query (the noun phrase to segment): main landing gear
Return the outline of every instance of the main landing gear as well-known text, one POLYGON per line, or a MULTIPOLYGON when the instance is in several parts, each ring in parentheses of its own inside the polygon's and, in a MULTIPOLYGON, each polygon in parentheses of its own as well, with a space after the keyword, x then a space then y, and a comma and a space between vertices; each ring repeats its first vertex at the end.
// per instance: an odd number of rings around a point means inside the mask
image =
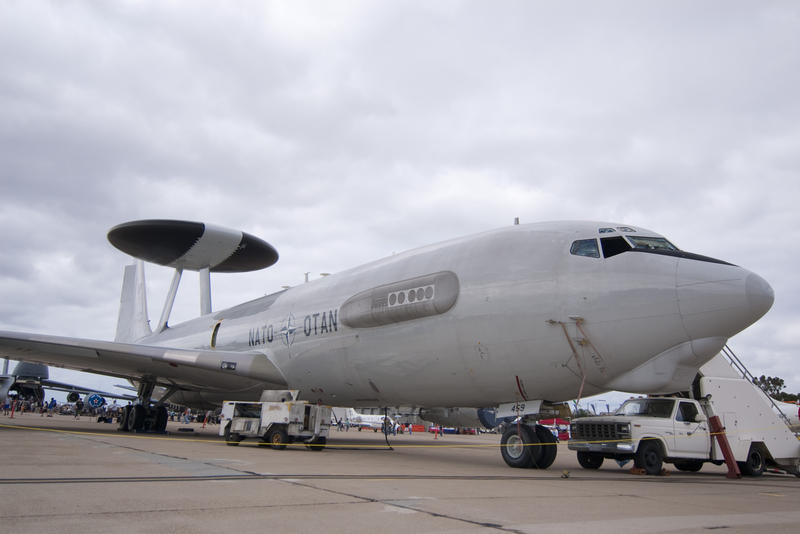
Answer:
POLYGON ((139 385, 138 394, 136 404, 124 406, 118 421, 118 430, 129 432, 142 432, 165 433, 168 419, 168 413, 167 408, 163 404, 170 392, 162 398, 160 403, 154 406, 150 406, 152 393, 156 382, 143 380, 139 385))
POLYGON ((512 423, 506 427, 501 440, 501 453, 504 460, 509 466, 517 468, 526 468, 545 469, 550 467, 556 459, 557 453, 556 445, 557 441, 549 429, 541 425, 532 425, 521 423, 512 423))
POLYGON ((138 404, 125 406, 119 418, 118 430, 130 432, 142 432, 165 433, 168 419, 168 412, 166 407, 162 405, 151 406, 147 407, 137 403, 138 404))

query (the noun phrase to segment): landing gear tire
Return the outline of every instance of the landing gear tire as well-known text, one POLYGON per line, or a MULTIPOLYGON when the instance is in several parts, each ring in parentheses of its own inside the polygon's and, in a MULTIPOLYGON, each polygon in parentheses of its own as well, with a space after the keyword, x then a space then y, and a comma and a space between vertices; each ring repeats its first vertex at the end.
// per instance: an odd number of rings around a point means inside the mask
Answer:
POLYGON ((504 433, 501 439, 501 454, 504 460, 510 467, 519 468, 530 468, 533 464, 533 459, 532 444, 538 444, 538 440, 528 426, 522 425, 511 425, 504 433))
POLYGON ((320 451, 324 449, 326 444, 326 437, 319 437, 314 440, 308 443, 307 446, 310 450, 315 451, 320 451))
POLYGON ((118 431, 128 431, 128 419, 130 415, 131 409, 131 405, 127 405, 121 408, 120 414, 118 418, 118 431))
POLYGON ((264 441, 274 449, 277 450, 281 450, 285 449, 288 442, 288 436, 284 425, 272 425, 269 430, 265 434, 264 441))
POLYGON ((600 468, 603 464, 604 458, 601 454, 583 451, 579 451, 577 454, 577 458, 580 465, 585 469, 589 469, 596 470, 600 468))
POLYGON ((535 430, 535 434, 540 444, 532 450, 533 468, 546 469, 550 467, 555 461, 557 454, 557 440, 549 429, 540 425, 536 425, 535 430))
POLYGON ((746 460, 747 461, 737 463, 742 474, 747 476, 756 477, 761 476, 765 470, 765 458, 760 448, 752 444, 746 460))
POLYGON ((168 409, 164 406, 157 406, 156 409, 155 426, 154 431, 161 433, 165 432, 168 420, 168 409))
POLYGON ((142 430, 146 413, 145 407, 140 404, 135 404, 137 405, 133 405, 128 415, 127 422, 127 427, 128 431, 133 432, 137 431, 142 430))
POLYGON ((675 468, 681 471, 692 472, 697 472, 701 470, 704 462, 700 460, 683 460, 679 461, 675 461, 674 464, 675 468))
POLYGON ((663 465, 663 456, 659 443, 654 440, 644 440, 640 442, 639 448, 636 454, 634 462, 636 467, 644 469, 648 475, 657 475, 661 473, 663 465))

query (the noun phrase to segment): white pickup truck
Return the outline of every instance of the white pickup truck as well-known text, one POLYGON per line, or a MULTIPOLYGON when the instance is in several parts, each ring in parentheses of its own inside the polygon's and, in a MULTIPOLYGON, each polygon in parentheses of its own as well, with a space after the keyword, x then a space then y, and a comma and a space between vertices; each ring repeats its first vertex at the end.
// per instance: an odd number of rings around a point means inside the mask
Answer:
POLYGON ((577 451, 580 466, 589 469, 599 469, 606 458, 624 461, 631 459, 648 474, 660 474, 664 462, 671 463, 680 471, 699 471, 706 461, 721 465, 724 461, 721 446, 710 430, 709 418, 714 415, 720 416, 734 458, 742 474, 759 477, 770 464, 800 477, 800 442, 782 419, 774 413, 770 400, 759 388, 737 374, 723 358, 719 356, 703 367, 693 387, 693 398, 675 397, 657 397, 628 399, 612 416, 578 418, 572 422, 568 448, 577 451))

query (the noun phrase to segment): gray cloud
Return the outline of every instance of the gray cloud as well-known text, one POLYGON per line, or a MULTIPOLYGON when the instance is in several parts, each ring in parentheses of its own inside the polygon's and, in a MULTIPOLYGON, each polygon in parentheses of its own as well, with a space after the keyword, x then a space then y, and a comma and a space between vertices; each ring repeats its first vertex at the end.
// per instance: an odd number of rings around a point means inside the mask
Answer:
MULTIPOLYGON (((731 342, 756 372, 784 376, 791 391, 800 391, 800 375, 791 359, 800 342, 800 287, 793 274, 794 245, 800 238, 796 201, 800 186, 800 31, 800 9, 794 2, 620 2, 555 4, 544 2, 329 3, 97 3, 40 1, 3 4, 0 9, 0 233, 0 327, 99 338, 112 337, 123 257, 105 241, 105 231, 121 221, 149 217, 202 220, 250 231, 278 246, 281 262, 266 273, 219 278, 215 283, 215 305, 228 305, 301 281, 303 272, 333 272, 412 247, 510 223, 515 215, 527 222, 549 219, 613 219, 661 231, 685 249, 736 262, 764 275, 776 289, 776 305, 766 318, 731 342)), ((151 315, 156 316, 170 276, 151 267, 151 315)), ((198 310, 192 282, 186 281, 176 315, 188 319, 198 310)))

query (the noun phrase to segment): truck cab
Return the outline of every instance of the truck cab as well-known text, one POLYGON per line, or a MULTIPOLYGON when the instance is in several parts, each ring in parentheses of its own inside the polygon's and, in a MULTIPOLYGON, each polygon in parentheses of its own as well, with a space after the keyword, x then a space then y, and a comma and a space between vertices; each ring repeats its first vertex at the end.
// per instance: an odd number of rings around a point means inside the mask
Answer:
POLYGON ((569 449, 578 451, 578 459, 583 467, 593 469, 599 468, 605 457, 617 460, 634 460, 635 464, 654 474, 660 472, 663 461, 675 461, 677 468, 685 467, 692 471, 699 463, 685 460, 700 460, 700 465, 709 458, 711 444, 706 415, 698 402, 692 399, 672 397, 629 398, 612 416, 591 417, 578 419, 571 424, 571 439, 568 445, 569 449))
POLYGON ((579 463, 585 468, 598 469, 606 457, 621 461, 633 459, 636 465, 649 474, 660 474, 664 462, 671 463, 681 471, 699 471, 705 462, 720 464, 724 462, 746 475, 759 477, 768 465, 800 476, 800 442, 791 430, 791 421, 773 411, 774 401, 747 377, 749 373, 742 374, 742 363, 734 356, 729 360, 722 353, 703 366, 692 384, 691 390, 676 396, 662 396, 630 398, 612 416, 579 418, 572 422, 569 449, 577 451, 579 463), (711 433, 711 422, 715 425, 716 433, 711 433))

